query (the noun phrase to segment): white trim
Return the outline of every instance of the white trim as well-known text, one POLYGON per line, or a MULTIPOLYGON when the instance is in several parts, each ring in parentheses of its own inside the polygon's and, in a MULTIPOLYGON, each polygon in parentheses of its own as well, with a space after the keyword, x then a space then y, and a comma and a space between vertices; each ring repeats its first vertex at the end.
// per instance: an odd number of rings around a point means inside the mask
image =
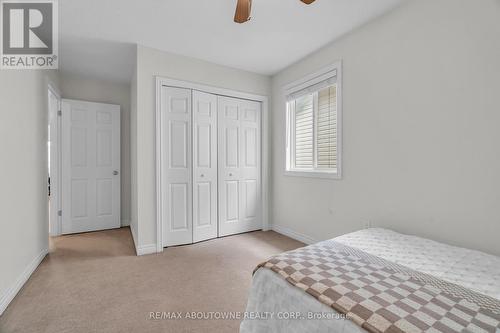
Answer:
POLYGON ((270 184, 269 179, 270 166, 269 161, 270 161, 269 136, 270 127, 269 126, 269 121, 270 116, 269 112, 268 97, 262 96, 261 104, 262 102, 261 129, 261 164, 262 198, 261 197, 262 206, 263 230, 266 231, 270 230, 269 219, 270 184))
POLYGON ((285 157, 284 176, 290 176, 341 180, 342 176, 343 134, 343 100, 342 96, 343 94, 342 59, 320 70, 288 84, 283 87, 283 93, 285 97, 299 90, 315 84, 324 80, 336 74, 337 98, 337 167, 335 172, 329 171, 322 171, 317 169, 311 170, 300 170, 292 169, 290 163, 291 156, 290 155, 292 151, 289 146, 294 144, 289 138, 294 134, 289 132, 293 125, 289 122, 294 120, 289 118, 290 110, 287 108, 288 102, 285 103, 286 131, 285 150, 284 148, 285 157))
POLYGON ((192 82, 156 76, 156 84, 160 86, 164 85, 172 87, 191 89, 209 93, 212 94, 229 97, 244 99, 254 101, 263 102, 268 100, 267 96, 252 94, 234 90, 206 85, 196 83, 192 82))
POLYGON ((302 78, 292 82, 288 84, 283 87, 283 91, 285 96, 289 95, 308 87, 330 78, 337 75, 337 82, 339 82, 339 78, 338 78, 342 68, 342 61, 340 60, 319 70, 302 78))
MULTIPOLYGON (((50 212, 55 211, 55 215, 57 216, 57 223, 49 223, 50 228, 49 233, 50 236, 60 236, 62 233, 62 217, 57 215, 58 211, 62 210, 62 145, 61 138, 62 130, 61 117, 59 117, 57 113, 61 110, 61 104, 62 100, 60 92, 53 83, 48 80, 47 87, 48 87, 46 104, 48 119, 48 126, 52 127, 50 121, 52 115, 52 119, 56 119, 56 124, 54 124, 56 131, 55 136, 52 132, 53 139, 51 142, 51 149, 57 149, 55 164, 51 160, 51 166, 57 165, 57 168, 52 167, 51 174, 51 182, 50 186, 51 190, 51 198, 57 199, 57 202, 50 201, 50 212), (49 92, 55 96, 58 102, 58 105, 55 116, 50 114, 48 95, 49 92), (56 182, 52 181, 56 178, 56 182)), ((51 213, 53 218, 54 213, 51 213)))
POLYGON ((60 100, 62 99, 61 94, 55 85, 51 82, 50 82, 46 85, 48 85, 48 89, 60 100))
POLYGON ((6 291, 0 298, 0 315, 5 311, 8 306, 31 276, 36 269, 48 253, 48 249, 45 249, 39 253, 25 269, 12 286, 6 290, 6 291))
POLYGON ((155 181, 156 189, 155 187, 156 195, 156 230, 157 234, 156 241, 156 252, 160 254, 163 250, 163 227, 161 219, 163 206, 162 205, 161 184, 163 183, 161 175, 161 154, 162 150, 161 141, 162 143, 161 134, 161 88, 164 82, 158 77, 156 77, 156 92, 155 99, 156 97, 155 118, 155 146, 156 152, 155 156, 156 164, 156 171, 155 169, 156 176, 155 181))
POLYGON ((343 165, 343 72, 342 63, 340 60, 336 65, 338 66, 337 75, 337 136, 337 169, 338 179, 342 179, 343 171, 342 167, 343 165))
POLYGON ((268 203, 269 197, 269 118, 269 100, 267 96, 251 94, 243 92, 190 82, 156 76, 156 110, 155 114, 156 130, 155 142, 156 160, 156 227, 157 234, 156 241, 156 252, 163 252, 163 229, 161 221, 162 211, 162 203, 160 187, 161 181, 161 104, 161 86, 168 86, 196 90, 222 96, 237 98, 255 101, 262 103, 262 125, 261 156, 262 191, 261 195, 262 205, 262 218, 263 222, 262 229, 265 231, 270 229, 269 222, 269 207, 268 203))
POLYGON ((333 172, 316 170, 306 171, 308 170, 297 170, 291 169, 289 170, 285 170, 284 174, 285 176, 302 177, 312 178, 333 179, 341 179, 341 177, 337 172, 333 172))
POLYGON ((106 107, 111 106, 120 108, 120 115, 121 113, 121 107, 119 104, 107 103, 94 102, 85 100, 70 99, 64 98, 61 100, 67 102, 81 103, 92 104, 92 105, 106 107))
POLYGON ((304 243, 308 245, 313 244, 318 242, 317 240, 312 237, 309 236, 298 232, 294 230, 284 226, 274 225, 272 225, 272 230, 278 233, 286 236, 304 243))

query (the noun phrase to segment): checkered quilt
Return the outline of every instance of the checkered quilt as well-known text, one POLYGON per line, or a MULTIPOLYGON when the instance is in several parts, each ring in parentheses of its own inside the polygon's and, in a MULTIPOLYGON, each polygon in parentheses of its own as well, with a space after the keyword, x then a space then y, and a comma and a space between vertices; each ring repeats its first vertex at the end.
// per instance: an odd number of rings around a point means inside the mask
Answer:
POLYGON ((500 300, 486 296, 460 286, 388 261, 334 241, 327 241, 278 255, 259 265, 256 270, 262 267, 270 269, 280 275, 294 286, 301 289, 348 318, 367 331, 376 333, 383 332, 444 332, 500 332, 500 300))

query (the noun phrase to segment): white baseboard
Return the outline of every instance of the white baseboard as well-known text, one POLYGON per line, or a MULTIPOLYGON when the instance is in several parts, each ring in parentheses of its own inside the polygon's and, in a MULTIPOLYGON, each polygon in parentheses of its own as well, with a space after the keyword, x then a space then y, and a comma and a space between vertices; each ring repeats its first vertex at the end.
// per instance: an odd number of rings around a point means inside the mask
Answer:
POLYGON ((5 311, 8 306, 28 280, 32 274, 36 269, 48 253, 48 249, 44 249, 37 257, 35 257, 32 261, 25 269, 12 286, 6 290, 4 294, 0 298, 0 315, 5 311))
POLYGON ((309 245, 312 244, 317 243, 318 241, 312 237, 309 236, 298 232, 294 230, 287 227, 276 225, 272 225, 271 229, 275 231, 276 232, 309 245))
POLYGON ((130 223, 130 228, 137 256, 139 256, 156 253, 157 252, 156 248, 156 244, 151 244, 138 246, 137 235, 135 230, 132 223, 131 225, 130 223))
POLYGON ((136 252, 138 256, 157 253, 156 244, 147 244, 149 245, 144 245, 137 247, 136 248, 136 252))

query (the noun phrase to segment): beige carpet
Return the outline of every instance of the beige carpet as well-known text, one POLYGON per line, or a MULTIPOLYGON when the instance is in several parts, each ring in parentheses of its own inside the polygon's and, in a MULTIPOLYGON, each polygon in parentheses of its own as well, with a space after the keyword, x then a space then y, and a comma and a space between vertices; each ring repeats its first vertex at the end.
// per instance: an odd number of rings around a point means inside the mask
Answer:
POLYGON ((251 273, 255 266, 269 256, 299 247, 303 244, 274 232, 256 232, 223 238, 192 245, 165 249, 162 254, 136 257, 129 229, 124 229, 66 236, 53 239, 51 243, 51 251, 4 313, 0 318, 0 333, 61 332, 76 333, 107 332, 238 332, 239 320, 150 320, 150 312, 169 312, 214 311, 244 311, 251 279, 251 273))

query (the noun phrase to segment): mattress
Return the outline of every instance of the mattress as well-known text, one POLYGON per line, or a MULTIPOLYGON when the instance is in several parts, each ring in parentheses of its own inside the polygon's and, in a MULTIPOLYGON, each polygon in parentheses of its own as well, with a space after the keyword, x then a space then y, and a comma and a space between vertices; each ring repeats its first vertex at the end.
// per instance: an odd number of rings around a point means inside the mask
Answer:
MULTIPOLYGON (((368 253, 413 269, 465 287, 500 300, 500 258, 480 252, 451 246, 426 239, 397 233, 390 230, 374 228, 362 230, 335 238, 334 240, 345 245, 357 248, 368 253)), ((321 303, 305 292, 291 285, 278 275, 270 270, 261 268, 255 273, 247 307, 247 315, 259 319, 247 319, 242 322, 240 329, 242 333, 259 332, 336 332, 340 333, 365 332, 362 328, 357 326, 352 322, 343 318, 331 308, 321 303)))

